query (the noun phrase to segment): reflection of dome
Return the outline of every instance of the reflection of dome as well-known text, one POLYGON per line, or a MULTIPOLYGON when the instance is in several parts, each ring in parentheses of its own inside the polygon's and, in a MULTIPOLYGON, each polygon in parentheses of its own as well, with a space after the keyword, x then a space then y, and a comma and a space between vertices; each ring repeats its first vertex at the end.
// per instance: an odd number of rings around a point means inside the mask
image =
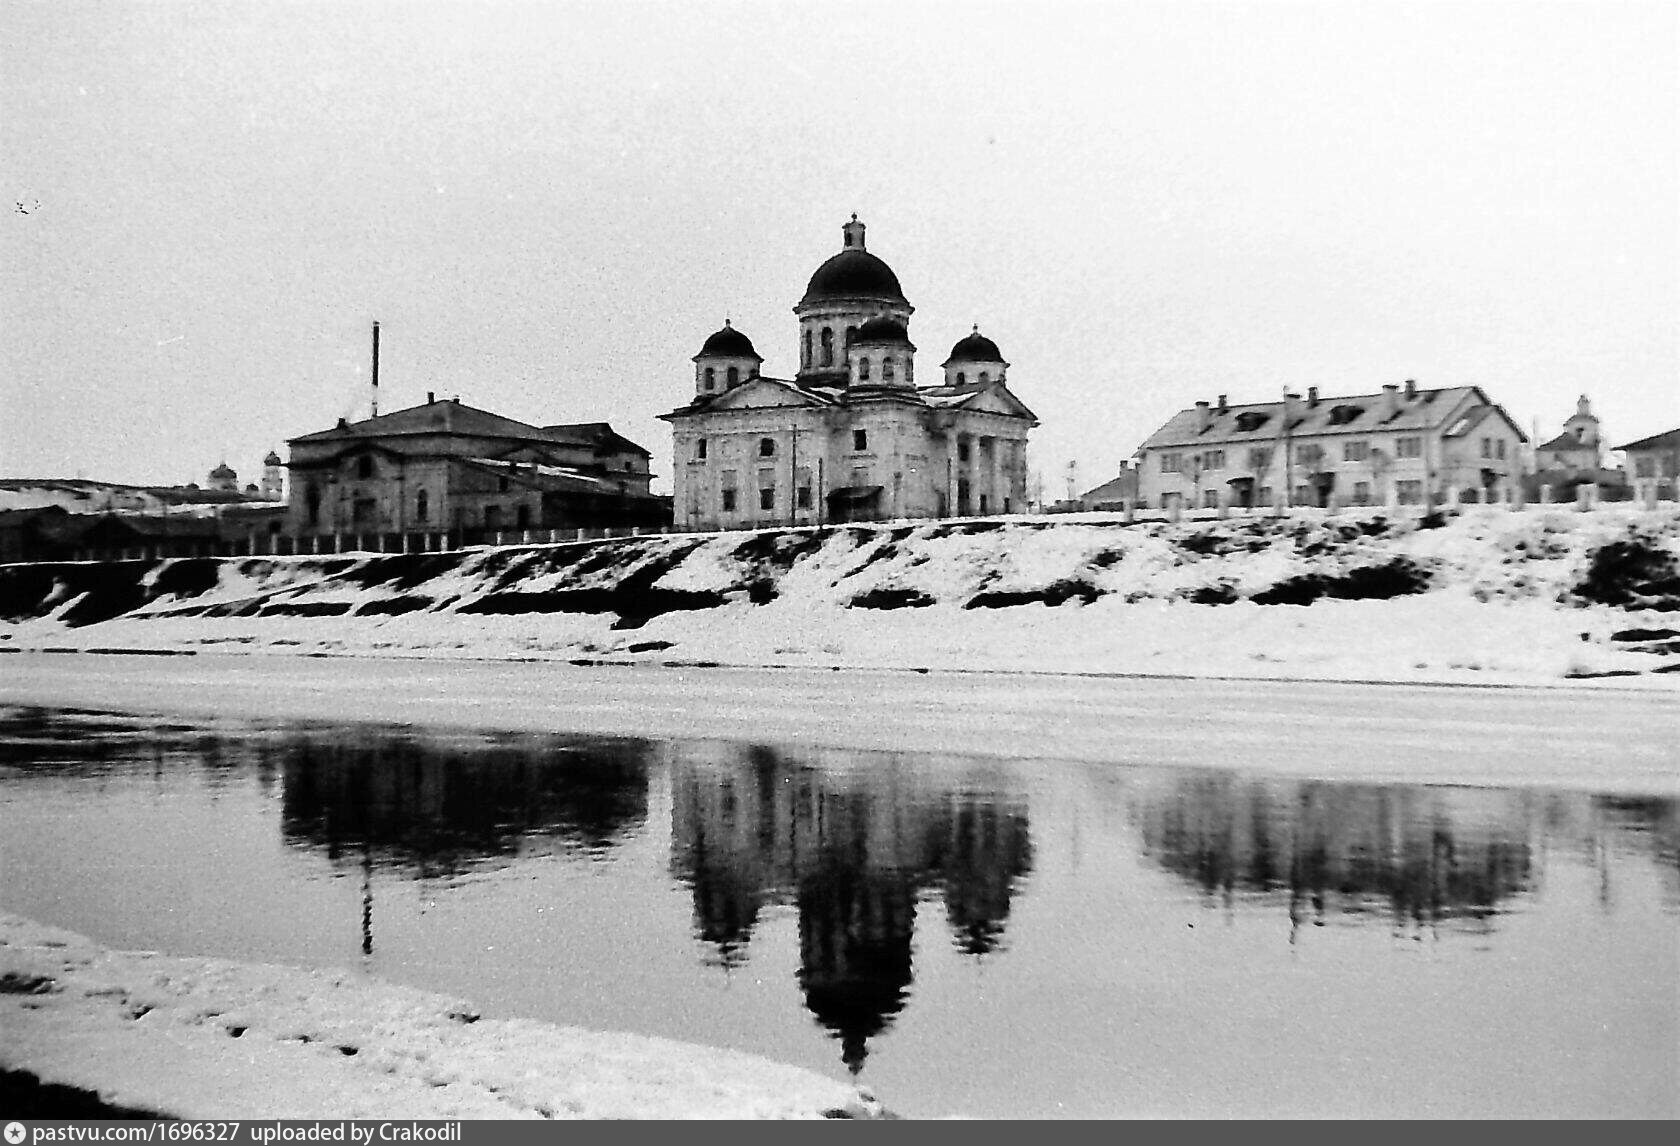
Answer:
POLYGON ((719 356, 724 357, 748 357, 762 361, 750 340, 746 335, 734 329, 726 319, 725 326, 707 338, 697 357, 719 356))
POLYGON ((897 320, 886 317, 876 317, 865 322, 858 328, 854 339, 854 343, 909 343, 906 327, 897 320))
POLYGON ((842 251, 825 261, 811 277, 801 305, 836 299, 876 299, 908 305, 896 275, 884 261, 864 250, 854 248, 842 251))
POLYGON ((989 363, 1003 361, 999 348, 992 340, 980 334, 976 325, 974 332, 960 340, 953 346, 945 365, 968 362, 989 363))

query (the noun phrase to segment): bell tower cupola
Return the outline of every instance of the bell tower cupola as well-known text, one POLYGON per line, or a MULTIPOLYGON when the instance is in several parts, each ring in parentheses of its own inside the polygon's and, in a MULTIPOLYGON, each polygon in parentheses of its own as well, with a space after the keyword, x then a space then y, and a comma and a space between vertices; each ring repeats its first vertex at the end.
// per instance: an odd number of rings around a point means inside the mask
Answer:
POLYGON ((747 336, 733 327, 727 317, 724 326, 707 338, 700 351, 692 360, 696 365, 696 397, 703 398, 720 394, 758 376, 762 359, 747 336))

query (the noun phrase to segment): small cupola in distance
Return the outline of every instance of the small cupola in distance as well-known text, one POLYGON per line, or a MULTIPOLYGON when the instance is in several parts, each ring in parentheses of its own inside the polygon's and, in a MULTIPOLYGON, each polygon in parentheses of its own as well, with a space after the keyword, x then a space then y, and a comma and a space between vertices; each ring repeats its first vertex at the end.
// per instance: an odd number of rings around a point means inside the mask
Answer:
POLYGON ((1009 364, 1004 360, 996 343, 980 333, 975 323, 971 333, 954 344, 947 359, 943 364, 946 385, 965 385, 1004 382, 1009 364))
POLYGON ((850 352, 850 385, 901 388, 914 386, 913 359, 915 349, 902 322, 890 317, 879 316, 864 323, 858 328, 850 352))
POLYGON ((700 351, 693 359, 696 365, 695 385, 697 397, 705 397, 721 393, 758 376, 762 359, 747 336, 733 327, 727 317, 724 326, 707 338, 700 351))

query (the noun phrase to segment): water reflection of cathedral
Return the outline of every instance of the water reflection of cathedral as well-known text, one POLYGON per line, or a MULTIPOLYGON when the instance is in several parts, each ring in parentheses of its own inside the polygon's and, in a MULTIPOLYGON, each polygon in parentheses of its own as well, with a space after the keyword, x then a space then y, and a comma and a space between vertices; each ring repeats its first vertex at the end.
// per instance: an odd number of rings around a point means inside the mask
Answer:
POLYGON ((719 747, 686 751, 673 762, 673 863, 693 891, 696 928, 726 966, 740 962, 762 911, 772 904, 791 904, 798 910, 800 982, 809 1009, 842 1043, 842 1058, 854 1073, 863 1065, 869 1039, 883 1031, 905 1003, 912 976, 913 942, 918 903, 940 899, 955 946, 969 955, 985 955, 1000 944, 1018 880, 1031 869, 1031 849, 1024 803, 990 792, 972 793, 931 785, 923 772, 897 768, 891 755, 814 750, 796 757, 766 749, 719 747))

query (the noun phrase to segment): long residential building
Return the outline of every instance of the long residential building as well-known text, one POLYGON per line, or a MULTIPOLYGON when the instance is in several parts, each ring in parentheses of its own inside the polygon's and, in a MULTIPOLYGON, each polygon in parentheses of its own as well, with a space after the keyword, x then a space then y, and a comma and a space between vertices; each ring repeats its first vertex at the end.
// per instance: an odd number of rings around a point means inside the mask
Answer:
POLYGON ((1290 393, 1278 402, 1230 404, 1224 395, 1178 412, 1139 448, 1139 505, 1145 508, 1240 506, 1420 505, 1448 502, 1506 502, 1519 498, 1526 436, 1507 412, 1476 386, 1423 389, 1410 382, 1383 386, 1378 393, 1329 398, 1310 386, 1305 397, 1290 393))

